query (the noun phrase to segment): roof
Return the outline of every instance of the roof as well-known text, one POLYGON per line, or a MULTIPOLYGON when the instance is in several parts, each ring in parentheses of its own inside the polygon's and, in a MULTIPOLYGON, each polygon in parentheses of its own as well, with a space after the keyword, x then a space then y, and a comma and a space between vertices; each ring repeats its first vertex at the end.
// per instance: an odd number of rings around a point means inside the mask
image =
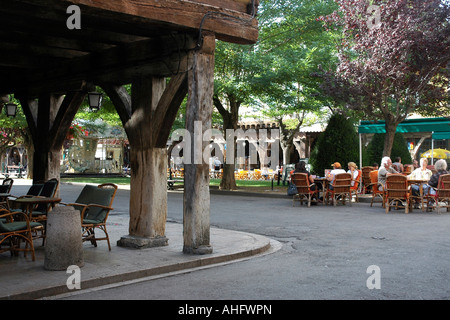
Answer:
MULTIPOLYGON (((445 132, 450 136, 450 118, 423 118, 419 119, 409 119, 405 120, 398 125, 396 132, 400 132, 404 133, 409 132, 440 132, 442 136, 447 136, 445 132)), ((375 123, 372 121, 362 121, 358 127, 358 133, 385 133, 385 121, 378 121, 375 123)))
POLYGON ((237 43, 248 44, 256 42, 258 35, 258 26, 254 15, 259 0, 147 0, 143 1, 127 0, 0 0, 0 39, 2 46, 0 53, 0 95, 14 93, 23 93, 35 98, 42 93, 63 93, 80 88, 84 81, 97 83, 113 82, 119 85, 130 83, 133 78, 144 75, 170 76, 185 68, 187 51, 198 48, 200 30, 205 33, 213 33, 217 39, 237 43))

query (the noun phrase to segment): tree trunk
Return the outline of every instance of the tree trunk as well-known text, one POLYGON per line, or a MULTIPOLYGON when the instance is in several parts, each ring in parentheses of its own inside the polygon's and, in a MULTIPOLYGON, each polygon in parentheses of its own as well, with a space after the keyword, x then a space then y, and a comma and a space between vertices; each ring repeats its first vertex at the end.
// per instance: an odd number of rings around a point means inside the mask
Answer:
POLYGON ((385 131, 386 131, 384 144, 383 153, 382 157, 387 156, 391 157, 391 153, 394 139, 397 127, 400 122, 404 120, 405 117, 398 117, 400 116, 395 117, 390 114, 388 114, 385 118, 385 131))
MULTIPOLYGON (((226 140, 226 130, 229 129, 233 130, 237 130, 238 121, 239 113, 239 109, 241 102, 236 99, 233 94, 229 94, 228 97, 230 104, 230 113, 225 109, 220 101, 216 95, 213 100, 215 106, 221 115, 224 121, 223 128, 224 139, 226 140)), ((235 170, 235 163, 236 138, 233 138, 234 148, 226 148, 229 150, 234 150, 233 155, 231 152, 227 152, 224 163, 223 170, 223 174, 221 182, 219 188, 221 190, 235 190, 237 189, 234 172, 235 170)))

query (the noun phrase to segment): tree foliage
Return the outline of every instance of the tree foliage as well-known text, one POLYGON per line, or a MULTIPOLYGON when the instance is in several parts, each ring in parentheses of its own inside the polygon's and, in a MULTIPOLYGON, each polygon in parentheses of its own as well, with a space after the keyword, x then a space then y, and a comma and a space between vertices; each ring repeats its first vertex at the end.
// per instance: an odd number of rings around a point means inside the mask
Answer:
MULTIPOLYGON (((384 155, 383 150, 385 135, 384 133, 376 133, 373 137, 370 143, 368 144, 366 152, 367 157, 363 158, 363 165, 371 165, 374 163, 380 164, 381 160, 384 155)), ((391 158, 394 163, 396 157, 401 157, 403 164, 408 164, 412 163, 412 159, 408 149, 407 148, 407 144, 404 138, 402 133, 398 132, 395 135, 392 149, 391 154, 391 158)))
POLYGON ((315 173, 319 175, 323 174, 325 169, 331 168, 331 164, 335 162, 339 162, 345 170, 347 163, 351 161, 357 163, 359 162, 359 148, 358 135, 353 121, 344 115, 342 114, 333 114, 330 119, 327 127, 323 133, 320 136, 311 155, 310 162, 315 173))
POLYGON ((448 89, 450 51, 449 2, 438 0, 336 0, 340 8, 332 14, 321 18, 327 30, 340 29, 343 36, 337 44, 339 63, 336 72, 323 71, 323 90, 343 107, 357 111, 362 119, 371 120, 383 119, 386 123, 386 136, 383 153, 389 155, 397 125, 413 112, 425 114, 448 115, 449 94, 448 89))

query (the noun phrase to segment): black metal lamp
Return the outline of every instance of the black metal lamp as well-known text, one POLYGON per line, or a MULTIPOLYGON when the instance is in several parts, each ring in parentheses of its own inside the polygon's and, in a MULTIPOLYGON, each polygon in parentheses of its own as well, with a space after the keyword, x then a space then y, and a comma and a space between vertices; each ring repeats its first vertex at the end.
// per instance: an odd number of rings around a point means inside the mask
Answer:
POLYGON ((10 117, 15 117, 16 115, 17 109, 17 105, 11 102, 5 104, 5 111, 7 116, 10 117))
POLYGON ((94 92, 88 92, 88 98, 90 110, 94 112, 97 112, 100 108, 102 101, 103 96, 102 93, 94 92))

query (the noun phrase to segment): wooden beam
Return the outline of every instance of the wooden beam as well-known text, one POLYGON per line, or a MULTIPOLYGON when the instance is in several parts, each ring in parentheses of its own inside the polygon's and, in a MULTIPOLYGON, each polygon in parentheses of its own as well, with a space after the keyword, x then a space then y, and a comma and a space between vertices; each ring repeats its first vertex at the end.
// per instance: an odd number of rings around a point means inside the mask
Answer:
POLYGON ((178 111, 188 91, 187 73, 184 73, 173 76, 170 80, 168 85, 162 95, 155 112, 155 116, 153 120, 153 129, 155 145, 158 148, 165 148, 170 134, 170 131, 174 122, 178 111))
POLYGON ((0 79, 0 87, 6 92, 26 92, 30 95, 35 95, 40 92, 65 92, 78 89, 81 82, 85 80, 97 83, 110 83, 123 84, 130 83, 133 78, 146 75, 171 76, 180 72, 185 72, 191 65, 188 52, 196 47, 196 42, 193 37, 185 34, 178 34, 160 38, 135 42, 118 47, 114 47, 94 54, 68 60, 51 68, 47 66, 41 68, 30 70, 26 74, 12 75, 7 79, 0 79))
MULTIPOLYGON (((215 33, 217 38, 229 42, 252 44, 256 42, 258 37, 258 23, 247 11, 241 12, 232 10, 235 6, 234 1, 228 0, 219 2, 215 1, 215 6, 193 1, 167 0, 150 0, 142 1, 120 0, 111 1, 107 0, 34 0, 9 0, 7 6, 12 2, 27 5, 38 5, 46 8, 53 7, 62 8, 74 4, 80 7, 83 14, 96 16, 100 19, 106 18, 114 23, 110 25, 125 23, 133 25, 164 26, 173 30, 199 30, 203 21, 202 30, 215 33), (224 6, 229 5, 231 9, 224 6)), ((52 14, 47 11, 42 13, 44 16, 52 14)))

